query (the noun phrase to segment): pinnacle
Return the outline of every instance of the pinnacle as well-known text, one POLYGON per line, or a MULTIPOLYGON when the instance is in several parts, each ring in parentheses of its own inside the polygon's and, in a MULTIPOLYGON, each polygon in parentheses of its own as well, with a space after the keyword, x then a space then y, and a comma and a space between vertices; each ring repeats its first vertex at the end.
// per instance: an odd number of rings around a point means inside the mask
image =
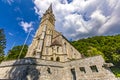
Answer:
POLYGON ((52 12, 52 3, 51 3, 47 11, 50 12, 52 12))

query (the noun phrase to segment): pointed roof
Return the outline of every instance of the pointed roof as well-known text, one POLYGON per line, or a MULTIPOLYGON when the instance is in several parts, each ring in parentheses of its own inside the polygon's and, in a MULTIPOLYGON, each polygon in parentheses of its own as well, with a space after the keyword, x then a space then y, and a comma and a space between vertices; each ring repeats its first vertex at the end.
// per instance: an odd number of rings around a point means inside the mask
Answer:
POLYGON ((52 2, 49 7, 46 11, 47 12, 52 12, 52 2))
POLYGON ((50 11, 52 11, 52 3, 51 3, 48 9, 50 11))

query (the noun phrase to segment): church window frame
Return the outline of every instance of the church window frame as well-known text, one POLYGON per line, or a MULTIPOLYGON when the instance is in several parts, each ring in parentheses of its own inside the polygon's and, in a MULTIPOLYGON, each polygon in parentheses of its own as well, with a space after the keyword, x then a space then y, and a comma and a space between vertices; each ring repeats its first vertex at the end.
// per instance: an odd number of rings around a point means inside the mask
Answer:
POLYGON ((60 61, 60 57, 57 57, 56 60, 57 61, 59 62, 60 61))
POLYGON ((51 57, 51 61, 53 61, 53 57, 51 57))
POLYGON ((37 55, 36 54, 36 51, 33 51, 33 56, 37 55))
POLYGON ((59 52, 59 47, 57 47, 57 52, 59 52))
POLYGON ((79 67, 79 68, 82 73, 86 73, 85 67, 79 67))
POLYGON ((67 49, 66 51, 67 47, 66 45, 67 45, 65 41, 64 43, 64 53, 67 54, 67 49))
POLYGON ((52 74, 51 70, 48 66, 47 71, 49 74, 52 74))
POLYGON ((94 72, 98 72, 97 66, 95 65, 91 66, 90 67, 93 73, 94 72))
POLYGON ((71 80, 76 80, 76 71, 74 67, 73 69, 72 67, 71 72, 73 79, 71 80))

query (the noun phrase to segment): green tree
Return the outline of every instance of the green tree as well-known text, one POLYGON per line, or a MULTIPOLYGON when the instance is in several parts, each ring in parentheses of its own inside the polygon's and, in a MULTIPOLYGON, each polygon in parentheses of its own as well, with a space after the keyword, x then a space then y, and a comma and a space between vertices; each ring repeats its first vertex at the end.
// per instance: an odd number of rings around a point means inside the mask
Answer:
POLYGON ((77 50, 78 48, 78 51, 82 54, 87 57, 94 56, 99 54, 102 55, 106 62, 109 62, 114 64, 114 68, 112 68, 112 70, 116 75, 116 76, 120 77, 120 69, 119 71, 120 67, 120 33, 119 35, 109 36, 95 36, 90 38, 82 39, 81 39, 77 41, 73 41, 72 44, 77 50))
POLYGON ((95 48, 93 47, 89 47, 89 50, 87 50, 86 56, 91 56, 102 55, 104 57, 105 57, 103 53, 95 48))
POLYGON ((3 29, 0 29, 0 63, 4 58, 4 50, 6 46, 6 41, 4 31, 3 29))
POLYGON ((24 58, 27 52, 28 48, 28 46, 26 45, 24 45, 24 48, 23 47, 23 45, 19 45, 21 46, 15 46, 10 50, 8 52, 8 56, 7 54, 6 60, 9 60, 18 59, 18 55, 19 57, 20 58, 24 58), (21 50, 22 50, 22 53, 20 55, 21 50), (23 51, 22 49, 23 48, 23 51))
POLYGON ((95 36, 90 38, 78 40, 79 41, 73 41, 72 43, 75 48, 78 49, 79 52, 87 57, 92 56, 99 54, 103 56, 106 62, 111 62, 115 64, 113 65, 120 66, 120 35, 115 35, 113 36, 95 36))

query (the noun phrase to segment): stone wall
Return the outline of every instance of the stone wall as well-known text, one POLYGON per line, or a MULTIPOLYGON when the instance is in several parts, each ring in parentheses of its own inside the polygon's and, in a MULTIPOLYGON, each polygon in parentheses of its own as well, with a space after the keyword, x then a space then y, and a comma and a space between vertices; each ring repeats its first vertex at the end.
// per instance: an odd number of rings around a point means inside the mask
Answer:
POLYGON ((96 57, 91 57, 87 58, 74 61, 71 61, 67 63, 66 64, 65 66, 69 69, 67 70, 74 69, 75 69, 76 74, 76 78, 78 78, 75 80, 116 80, 114 75, 108 67, 106 67, 106 68, 102 66, 105 64, 104 59, 100 56, 94 56, 96 57), (96 71, 91 69, 92 66, 94 66, 94 69, 96 66, 96 71), (84 70, 80 70, 80 68, 84 68, 84 70))
POLYGON ((94 57, 86 58, 72 61, 64 62, 60 62, 48 61, 37 59, 31 58, 27 58, 18 60, 8 61, 2 62, 0 65, 0 79, 5 79, 22 80, 117 80, 110 70, 107 68, 103 67, 104 62, 105 63, 102 57, 100 56, 96 56, 94 57), (97 70, 98 71, 91 71, 93 70, 89 67, 92 66, 96 66, 97 70), (85 69, 84 70, 80 70, 81 67, 85 69))
POLYGON ((6 79, 21 80, 47 80, 45 79, 51 80, 55 80, 52 78, 58 77, 61 73, 62 75, 62 70, 63 68, 62 63, 49 61, 41 60, 37 59, 33 59, 27 58, 29 59, 23 59, 19 60, 11 61, 2 62, 0 65, 0 71, 1 71, 0 75, 0 79, 6 79))

